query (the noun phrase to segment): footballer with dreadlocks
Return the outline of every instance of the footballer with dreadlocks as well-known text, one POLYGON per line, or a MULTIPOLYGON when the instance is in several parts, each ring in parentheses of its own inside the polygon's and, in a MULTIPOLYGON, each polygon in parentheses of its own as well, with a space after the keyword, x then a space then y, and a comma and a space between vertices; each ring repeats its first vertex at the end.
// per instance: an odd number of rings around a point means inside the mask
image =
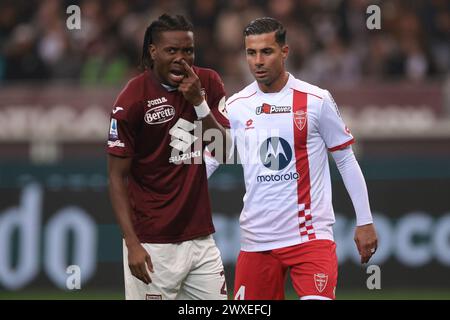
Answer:
POLYGON ((185 17, 164 14, 150 24, 145 33, 142 56, 143 72, 129 81, 114 103, 111 114, 107 152, 110 199, 122 232, 125 287, 125 299, 227 299, 223 266, 219 251, 212 236, 214 231, 207 185, 207 172, 204 157, 205 145, 195 132, 201 126, 200 133, 211 128, 226 137, 225 128, 229 127, 225 109, 225 93, 222 80, 215 71, 194 66, 194 39, 193 26, 185 17))

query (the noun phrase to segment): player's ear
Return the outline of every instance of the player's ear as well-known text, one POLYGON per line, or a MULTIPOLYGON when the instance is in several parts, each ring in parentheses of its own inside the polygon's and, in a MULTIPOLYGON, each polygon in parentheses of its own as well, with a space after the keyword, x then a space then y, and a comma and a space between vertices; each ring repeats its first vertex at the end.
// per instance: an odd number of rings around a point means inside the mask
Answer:
POLYGON ((156 48, 154 44, 150 44, 148 48, 148 51, 152 60, 155 60, 156 52, 156 48))
POLYGON ((283 59, 286 59, 288 56, 289 50, 289 46, 286 44, 282 46, 281 50, 283 59))

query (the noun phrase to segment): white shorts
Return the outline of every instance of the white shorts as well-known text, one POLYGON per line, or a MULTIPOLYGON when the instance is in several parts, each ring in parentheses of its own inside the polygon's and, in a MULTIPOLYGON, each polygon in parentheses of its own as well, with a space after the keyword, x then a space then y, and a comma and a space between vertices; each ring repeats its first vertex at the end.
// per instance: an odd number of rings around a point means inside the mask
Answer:
POLYGON ((150 243, 143 243, 142 245, 150 255, 153 264, 154 272, 149 274, 153 282, 147 285, 132 275, 128 265, 128 254, 125 242, 123 242, 123 253, 125 288, 125 296, 127 300, 227 300, 227 293, 223 266, 219 251, 212 236, 203 237, 179 243, 160 244, 150 243))

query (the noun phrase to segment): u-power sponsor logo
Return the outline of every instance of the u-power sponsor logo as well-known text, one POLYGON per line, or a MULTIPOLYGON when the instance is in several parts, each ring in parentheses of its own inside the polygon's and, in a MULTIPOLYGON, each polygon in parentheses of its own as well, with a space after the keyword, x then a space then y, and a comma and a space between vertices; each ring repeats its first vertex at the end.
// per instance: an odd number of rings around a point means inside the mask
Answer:
POLYGON ((264 103, 260 106, 256 107, 256 113, 257 115, 264 114, 271 114, 290 113, 291 111, 291 106, 280 106, 272 105, 265 103, 264 103))

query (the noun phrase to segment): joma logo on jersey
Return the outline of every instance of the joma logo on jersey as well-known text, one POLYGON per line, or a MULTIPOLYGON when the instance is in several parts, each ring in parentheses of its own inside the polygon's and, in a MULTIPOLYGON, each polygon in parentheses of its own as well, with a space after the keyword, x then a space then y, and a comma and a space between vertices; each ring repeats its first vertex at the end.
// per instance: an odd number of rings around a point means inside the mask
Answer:
POLYGON ((148 102, 147 106, 150 107, 155 106, 160 104, 165 103, 168 101, 165 97, 160 97, 162 98, 157 98, 152 100, 148 100, 148 102))
POLYGON ((291 106, 282 106, 270 105, 266 103, 263 103, 262 106, 260 106, 256 107, 256 113, 257 115, 264 114, 273 114, 286 113, 290 113, 291 111, 291 106))
POLYGON ((164 106, 159 106, 149 109, 146 113, 144 117, 144 119, 147 124, 151 124, 151 125, 164 123, 169 121, 173 118, 175 114, 175 110, 173 106, 169 105, 162 105, 164 106))

